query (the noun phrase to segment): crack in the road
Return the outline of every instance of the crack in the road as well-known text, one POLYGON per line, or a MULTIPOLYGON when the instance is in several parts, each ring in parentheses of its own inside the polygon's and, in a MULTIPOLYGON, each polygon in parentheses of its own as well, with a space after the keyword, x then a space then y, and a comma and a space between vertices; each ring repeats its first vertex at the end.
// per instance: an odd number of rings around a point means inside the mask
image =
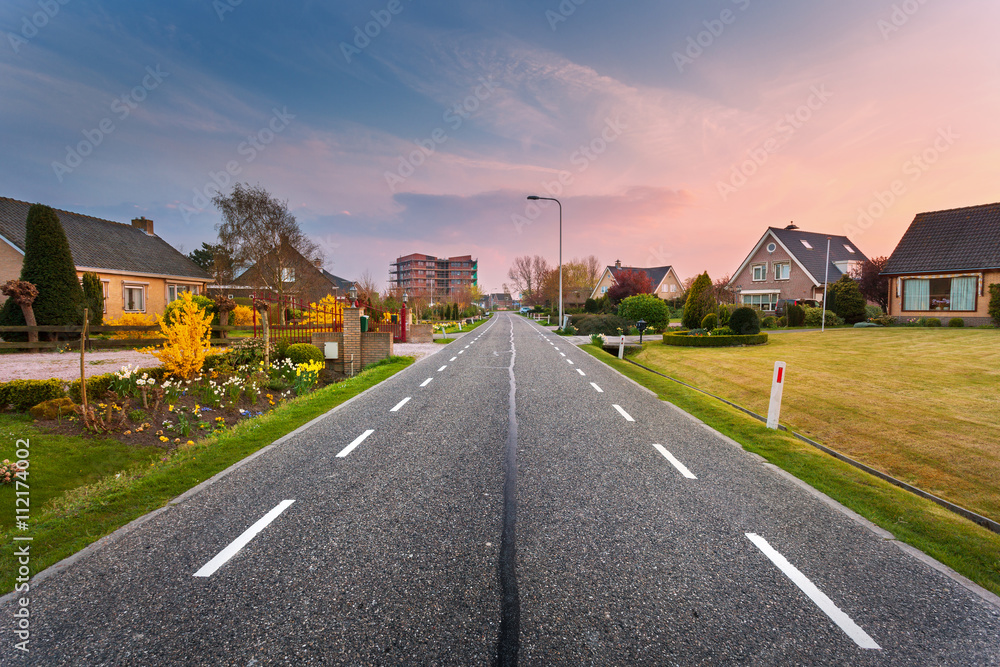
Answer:
POLYGON ((505 468, 503 518, 498 567, 501 592, 501 617, 498 637, 496 664, 504 667, 517 665, 519 648, 519 621, 520 613, 519 596, 516 572, 516 536, 517 448, 516 384, 514 372, 516 353, 514 342, 514 321, 508 316, 511 325, 510 342, 511 359, 508 367, 509 379, 509 407, 508 430, 504 463, 505 468))

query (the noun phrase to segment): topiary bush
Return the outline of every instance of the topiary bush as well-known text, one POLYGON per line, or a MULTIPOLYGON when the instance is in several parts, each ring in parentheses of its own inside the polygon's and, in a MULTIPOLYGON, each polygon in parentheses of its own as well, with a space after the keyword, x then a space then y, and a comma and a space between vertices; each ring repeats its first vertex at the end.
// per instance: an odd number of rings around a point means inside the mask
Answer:
POLYGON ((46 380, 14 380, 0 384, 0 410, 12 404, 17 412, 25 412, 36 405, 43 402, 64 397, 65 393, 63 381, 54 378, 46 380))
POLYGON ((954 317, 949 320, 948 326, 954 328, 961 328, 965 326, 965 322, 963 318, 958 317, 954 317))
POLYGON ((988 306, 988 314, 991 319, 994 326, 1000 327, 1000 283, 990 285, 989 289, 990 293, 990 300, 988 306))
POLYGON ((823 324, 824 313, 825 311, 825 326, 838 326, 844 324, 844 320, 839 317, 833 312, 829 310, 823 311, 821 308, 807 307, 804 308, 805 312, 805 325, 808 327, 821 327, 823 324))
POLYGON ((762 320, 761 325, 764 328, 769 329, 773 329, 777 327, 777 318, 773 316, 767 316, 762 320))
POLYGON ((768 333, 761 333, 750 335, 719 335, 715 334, 709 335, 692 335, 681 333, 664 333, 662 342, 667 345, 693 347, 730 347, 765 344, 768 340, 768 333))
POLYGON ((842 318, 847 324, 853 324, 866 320, 866 302, 856 282, 849 275, 845 274, 836 282, 830 286, 830 292, 834 299, 834 304, 830 309, 834 311, 838 317, 842 318))
POLYGON ((728 325, 733 332, 738 335, 752 335, 760 333, 760 323, 757 312, 752 308, 744 306, 738 308, 731 314, 728 325))
POLYGON ((701 324, 701 328, 710 331, 714 330, 716 328, 718 321, 718 316, 713 313, 709 313, 702 319, 701 324))
POLYGON ((777 319, 777 327, 783 328, 787 326, 787 317, 783 316, 777 319))
POLYGON ((287 358, 296 365, 312 361, 324 362, 325 360, 322 351, 314 345, 306 343, 297 343, 289 346, 287 350, 287 358))
POLYGON ((718 324, 722 326, 727 326, 730 318, 733 307, 728 306, 724 304, 719 306, 718 315, 718 324))
POLYGON ((927 327, 941 327, 942 323, 941 319, 934 317, 926 318, 925 325, 927 327))
POLYGON ((714 296, 712 282, 707 272, 697 277, 689 290, 682 319, 683 326, 690 329, 698 327, 706 314, 717 311, 717 303, 714 296))
POLYGON ((805 310, 802 306, 795 304, 790 304, 787 309, 787 326, 792 327, 799 327, 805 325, 805 310))
POLYGON ((618 316, 625 320, 636 322, 641 319, 647 323, 647 327, 654 330, 662 330, 669 322, 669 308, 663 300, 651 294, 639 294, 622 299, 618 308, 618 316))

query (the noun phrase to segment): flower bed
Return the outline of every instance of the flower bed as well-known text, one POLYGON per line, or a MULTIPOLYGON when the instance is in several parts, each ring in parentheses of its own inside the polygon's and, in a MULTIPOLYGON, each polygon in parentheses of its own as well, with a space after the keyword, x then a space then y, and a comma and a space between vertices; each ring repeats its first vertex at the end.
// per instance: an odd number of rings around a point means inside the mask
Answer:
POLYGON ((712 335, 708 333, 700 334, 693 334, 689 332, 681 332, 677 333, 663 333, 663 343, 667 345, 694 347, 730 347, 767 344, 769 334, 763 333, 748 335, 712 335))

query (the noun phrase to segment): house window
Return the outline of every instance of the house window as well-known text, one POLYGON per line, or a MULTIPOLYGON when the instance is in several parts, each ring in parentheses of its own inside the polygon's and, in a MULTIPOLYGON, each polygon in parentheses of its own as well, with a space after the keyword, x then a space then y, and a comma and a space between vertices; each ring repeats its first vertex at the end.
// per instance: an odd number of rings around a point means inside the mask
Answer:
POLYGON ((123 300, 125 312, 145 312, 145 286, 123 283, 123 300))
POLYGON ((677 291, 677 285, 673 284, 671 285, 670 286, 670 292, 672 293, 676 293, 677 291))
POLYGON ((976 299, 977 277, 968 277, 916 279, 903 279, 903 311, 976 311, 976 299))
POLYGON ((110 281, 104 280, 101 281, 102 291, 102 301, 103 313, 107 314, 107 306, 109 295, 110 281))
POLYGON ((788 280, 790 275, 790 262, 779 262, 774 264, 775 280, 788 280))
POLYGON ((172 302, 178 299, 181 294, 187 292, 194 292, 192 286, 188 285, 174 285, 172 284, 167 286, 167 293, 168 303, 172 302))
POLYGON ((757 264, 752 266, 753 277, 752 278, 753 281, 763 281, 767 279, 767 267, 766 263, 764 264, 757 264))
POLYGON ((850 253, 853 254, 855 254, 855 250, 849 245, 845 244, 843 244, 845 249, 850 253))
POLYGON ((295 272, 294 268, 283 268, 281 271, 281 282, 295 282, 295 272))
POLYGON ((757 309, 767 311, 771 311, 775 310, 778 297, 778 293, 765 294, 743 295, 743 305, 757 309))
POLYGON ((814 248, 813 247, 809 242, 804 239, 800 239, 800 241, 805 248, 810 250, 814 248))
POLYGON ((772 242, 773 243, 769 243, 766 247, 768 253, 773 253, 776 249, 776 244, 772 242))
POLYGON ((609 287, 607 286, 603 286, 601 289, 601 293, 603 294, 607 294, 609 287))

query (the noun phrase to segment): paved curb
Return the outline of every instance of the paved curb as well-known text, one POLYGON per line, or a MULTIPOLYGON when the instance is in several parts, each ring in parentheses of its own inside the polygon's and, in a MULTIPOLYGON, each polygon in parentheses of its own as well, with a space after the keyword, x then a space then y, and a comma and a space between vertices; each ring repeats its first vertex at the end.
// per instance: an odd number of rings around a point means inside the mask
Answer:
MULTIPOLYGON (((167 502, 165 505, 137 518, 33 576, 28 582, 33 586, 59 573, 87 557, 127 536, 148 521, 168 511, 173 507, 196 496, 215 483, 298 434, 307 430, 321 421, 344 408, 389 380, 399 377, 435 355, 431 354, 426 356, 383 381, 369 388, 265 446, 167 502)), ((0 605, 6 604, 20 595, 15 590, 0 597, 0 605)))

